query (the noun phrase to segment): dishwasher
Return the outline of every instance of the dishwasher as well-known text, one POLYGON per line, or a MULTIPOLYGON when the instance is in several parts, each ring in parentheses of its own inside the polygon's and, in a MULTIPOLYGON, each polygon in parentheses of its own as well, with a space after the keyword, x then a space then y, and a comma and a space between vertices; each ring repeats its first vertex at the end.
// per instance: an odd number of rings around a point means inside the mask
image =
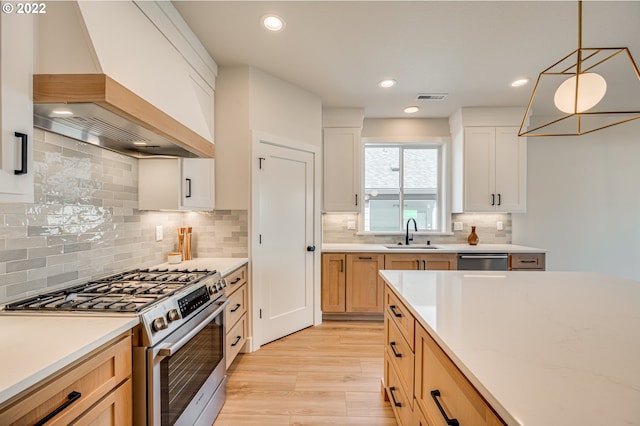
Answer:
POLYGON ((457 265, 457 270, 473 270, 496 271, 508 271, 508 253, 462 253, 458 254, 457 265))

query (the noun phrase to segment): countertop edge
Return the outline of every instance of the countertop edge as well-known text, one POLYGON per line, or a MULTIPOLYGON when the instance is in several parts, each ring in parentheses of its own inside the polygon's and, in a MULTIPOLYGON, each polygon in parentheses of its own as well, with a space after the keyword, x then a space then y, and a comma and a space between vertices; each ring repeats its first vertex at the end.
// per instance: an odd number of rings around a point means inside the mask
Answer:
POLYGON ((379 271, 379 274, 390 289, 402 302, 409 310, 414 317, 433 339, 454 364, 487 402, 496 413, 509 425, 522 426, 522 424, 510 413, 506 409, 480 381, 473 373, 457 356, 440 337, 429 325, 395 286, 384 274, 385 271, 379 271))
POLYGON ((531 247, 512 244, 481 244, 476 246, 472 246, 461 244, 432 244, 438 249, 390 249, 385 247, 385 244, 360 244, 338 243, 329 243, 322 246, 322 253, 361 252, 374 252, 383 254, 406 253, 491 253, 518 253, 547 254, 549 250, 531 247))

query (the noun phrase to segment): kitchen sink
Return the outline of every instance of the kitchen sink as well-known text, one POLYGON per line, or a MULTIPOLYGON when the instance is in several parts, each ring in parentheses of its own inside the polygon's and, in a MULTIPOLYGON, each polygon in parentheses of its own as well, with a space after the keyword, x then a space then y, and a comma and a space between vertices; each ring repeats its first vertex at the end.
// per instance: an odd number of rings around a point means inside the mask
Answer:
POLYGON ((385 248, 390 249, 412 249, 417 250, 434 249, 438 249, 438 247, 432 245, 422 244, 413 244, 411 245, 385 245, 385 248))

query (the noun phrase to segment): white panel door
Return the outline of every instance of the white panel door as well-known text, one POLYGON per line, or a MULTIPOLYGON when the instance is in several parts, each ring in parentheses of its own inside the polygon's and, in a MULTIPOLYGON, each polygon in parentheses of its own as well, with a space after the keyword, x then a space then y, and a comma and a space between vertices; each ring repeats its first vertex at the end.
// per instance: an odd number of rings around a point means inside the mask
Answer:
POLYGON ((314 153, 277 146, 261 141, 257 152, 259 167, 254 176, 257 180, 258 197, 254 212, 258 216, 257 243, 254 250, 254 286, 258 286, 258 320, 259 333, 256 337, 259 345, 275 340, 313 324, 314 292, 313 280, 314 254, 306 249, 314 245, 313 220, 314 192, 314 153))
POLYGON ((360 160, 361 152, 359 128, 325 128, 323 143, 324 182, 323 189, 323 210, 329 212, 357 212, 360 208, 360 160))
POLYGON ((181 208, 186 210, 193 209, 213 210, 215 206, 215 184, 214 159, 202 158, 181 159, 182 171, 182 203, 181 208))
POLYGON ((496 202, 495 187, 495 175, 494 171, 495 167, 495 146, 494 142, 495 136, 495 128, 487 127, 466 127, 464 131, 464 210, 473 212, 494 211, 496 202))
POLYGON ((518 127, 497 127, 495 133, 495 191, 497 195, 496 208, 497 211, 513 212, 525 211, 526 207, 525 199, 526 179, 526 138, 518 137, 518 127))

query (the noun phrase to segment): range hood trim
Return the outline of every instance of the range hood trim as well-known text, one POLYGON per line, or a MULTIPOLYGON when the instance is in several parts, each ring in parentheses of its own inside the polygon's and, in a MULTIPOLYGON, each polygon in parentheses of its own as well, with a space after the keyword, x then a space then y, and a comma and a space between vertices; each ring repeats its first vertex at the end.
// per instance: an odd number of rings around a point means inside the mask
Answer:
MULTIPOLYGON (((93 103, 150 131, 157 134, 173 143, 177 146, 203 158, 214 158, 214 145, 209 141, 187 127, 103 73, 94 74, 34 74, 33 79, 33 98, 34 104, 54 104, 93 103)), ((132 154, 125 152, 128 156, 132 154)))

